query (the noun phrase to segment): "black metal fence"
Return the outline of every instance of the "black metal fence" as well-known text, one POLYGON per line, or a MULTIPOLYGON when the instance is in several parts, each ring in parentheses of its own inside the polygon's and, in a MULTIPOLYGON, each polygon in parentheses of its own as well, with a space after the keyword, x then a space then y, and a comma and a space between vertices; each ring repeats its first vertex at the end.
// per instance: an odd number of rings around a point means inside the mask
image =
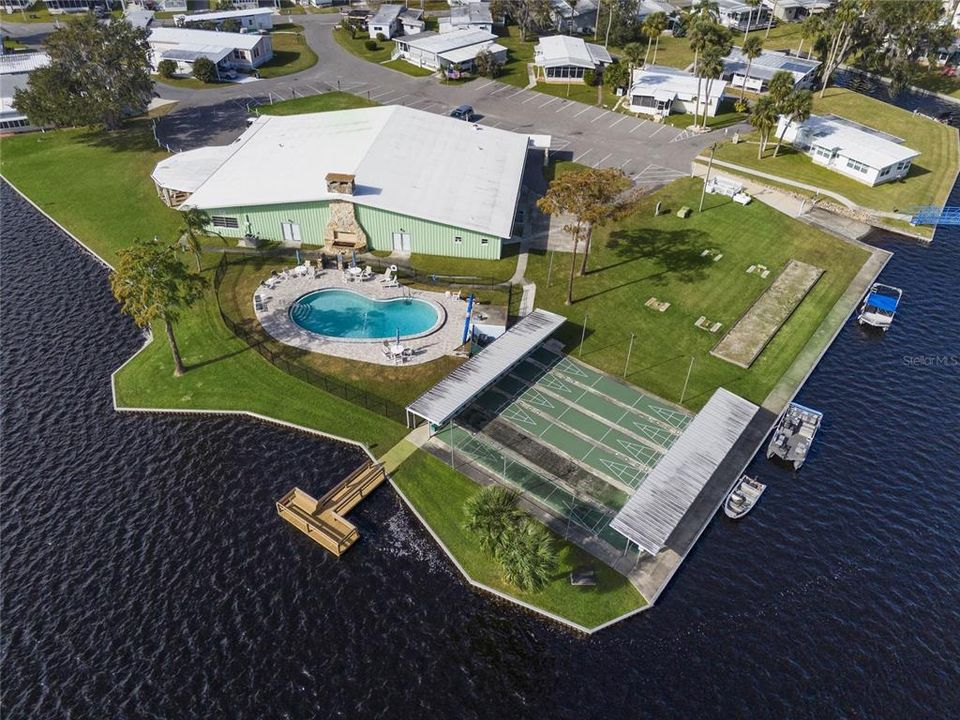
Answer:
POLYGON ((228 267, 227 256, 223 254, 214 275, 214 287, 219 313, 224 323, 231 332, 275 366, 287 373, 311 384, 327 392, 394 421, 406 423, 405 408, 392 401, 360 388, 350 385, 303 364, 290 357, 287 350, 274 346, 276 342, 263 332, 252 331, 229 316, 224 310, 220 300, 220 288, 228 267))

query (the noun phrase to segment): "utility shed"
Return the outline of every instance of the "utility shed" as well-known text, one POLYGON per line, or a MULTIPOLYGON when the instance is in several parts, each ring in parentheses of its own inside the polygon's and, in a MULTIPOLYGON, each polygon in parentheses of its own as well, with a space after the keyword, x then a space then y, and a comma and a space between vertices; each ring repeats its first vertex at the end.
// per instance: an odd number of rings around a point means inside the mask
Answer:
POLYGON ((610 526, 650 555, 656 555, 664 546, 708 481, 745 430, 759 408, 752 403, 720 387, 611 522, 610 526))
POLYGON ((469 404, 487 388, 539 347, 566 319, 562 316, 545 310, 535 309, 479 353, 451 373, 407 407, 408 425, 412 416, 426 420, 435 428, 442 426, 469 404))

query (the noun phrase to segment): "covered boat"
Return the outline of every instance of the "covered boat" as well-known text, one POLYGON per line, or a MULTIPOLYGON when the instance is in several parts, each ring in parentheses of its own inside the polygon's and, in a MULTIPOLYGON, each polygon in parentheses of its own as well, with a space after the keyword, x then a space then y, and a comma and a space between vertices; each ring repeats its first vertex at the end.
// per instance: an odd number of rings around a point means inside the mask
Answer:
POLYGON ((885 331, 891 326, 902 295, 902 290, 891 286, 875 283, 871 288, 861 307, 858 317, 858 322, 862 325, 867 325, 879 328, 885 331))

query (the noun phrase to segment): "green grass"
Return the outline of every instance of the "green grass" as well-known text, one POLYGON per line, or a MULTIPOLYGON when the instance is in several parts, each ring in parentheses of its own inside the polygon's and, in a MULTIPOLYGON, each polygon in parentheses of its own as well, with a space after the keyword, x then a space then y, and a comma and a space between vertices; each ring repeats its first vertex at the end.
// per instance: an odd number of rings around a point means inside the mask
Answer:
POLYGON ((503 258, 496 260, 466 259, 433 255, 415 254, 411 255, 410 264, 418 271, 429 274, 460 276, 475 276, 486 279, 491 278, 496 282, 506 282, 511 278, 516 268, 519 249, 519 243, 503 245, 503 258))
POLYGON ((554 159, 550 161, 544 172, 545 179, 547 183, 551 182, 554 178, 569 172, 574 172, 589 168, 589 166, 571 161, 554 159))
MULTIPOLYGON (((120 404, 140 407, 241 410, 253 411, 367 443, 377 451, 385 451, 406 434, 405 427, 324 392, 275 368, 231 333, 221 322, 211 290, 202 302, 177 322, 176 331, 188 370, 184 378, 173 378, 170 353, 162 334, 118 374, 117 389, 120 404)), ((118 250, 131 244, 135 238, 159 237, 172 242, 181 224, 178 213, 162 205, 149 175, 155 163, 167 155, 157 150, 147 122, 130 122, 124 130, 112 133, 71 130, 13 136, 0 140, 0 169, 5 177, 110 263, 116 261, 118 250)), ((213 266, 213 258, 207 258, 207 266, 213 266)))
POLYGON ((423 451, 416 451, 392 476, 393 480, 470 576, 474 580, 586 627, 592 628, 645 605, 643 597, 626 579, 579 548, 555 536, 559 551, 559 568, 553 580, 540 592, 522 592, 503 581, 498 563, 478 545, 475 537, 463 528, 465 517, 463 506, 466 499, 479 490, 479 485, 423 451), (586 565, 596 569, 599 584, 594 587, 573 587, 569 582, 568 576, 572 569, 586 565))
POLYGON ((378 49, 371 51, 366 48, 365 43, 371 38, 359 31, 356 38, 351 38, 350 33, 336 25, 332 30, 335 41, 348 52, 370 62, 379 63, 390 61, 394 45, 392 41, 378 42, 378 49))
POLYGON ((587 276, 575 280, 573 306, 564 305, 570 254, 556 253, 550 288, 546 281, 550 254, 530 254, 526 276, 537 284, 537 306, 566 315, 570 321, 558 332, 569 352, 578 355, 584 316, 587 328, 582 360, 617 376, 623 376, 631 332, 636 337, 625 379, 670 401, 679 402, 691 356, 695 359, 683 405, 697 411, 721 385, 759 404, 770 392, 868 257, 867 251, 807 226, 756 201, 744 208, 721 196, 707 195, 704 210, 683 221, 674 214, 681 206, 698 207, 702 182, 684 178, 643 199, 636 212, 627 219, 595 232, 587 276), (769 285, 791 257, 825 269, 822 279, 747 371, 713 357, 708 353, 769 285), (712 334, 693 326, 701 315, 724 324, 720 333, 712 334), (765 281, 744 271, 751 264, 764 264, 773 271, 765 281), (656 312, 643 305, 651 296, 672 304, 665 313, 656 312), (700 256, 705 248, 724 253, 719 263, 700 256), (666 214, 653 218, 653 207, 660 200, 666 214))
MULTIPOLYGON (((662 35, 659 40, 659 47, 656 54, 656 65, 672 67, 684 69, 693 63, 694 52, 689 48, 689 38, 675 38, 669 35, 662 35)), ((652 65, 654 60, 652 49, 649 59, 652 65)))
POLYGON ((502 82, 519 87, 526 87, 529 81, 527 64, 533 62, 536 40, 523 42, 520 38, 520 31, 515 25, 511 25, 501 32, 497 42, 508 49, 507 60, 500 75, 497 79, 502 82))
MULTIPOLYGON (((788 147, 782 148, 779 157, 772 158, 772 148, 763 160, 757 159, 757 146, 751 142, 721 145, 716 152, 716 158, 839 193, 863 207, 884 211, 903 211, 911 205, 924 204, 943 204, 947 199, 958 169, 958 146, 956 129, 846 89, 830 87, 822 100, 815 96, 814 111, 817 115, 831 113, 862 123, 904 139, 906 145, 921 152, 905 180, 870 187, 826 168, 814 164, 809 156, 788 147)), ((747 140, 757 140, 752 134, 747 140)))
POLYGON ((308 45, 302 34, 290 34, 282 33, 270 35, 273 49, 273 57, 257 69, 261 78, 273 78, 301 72, 315 65, 317 61, 317 55, 308 45))
POLYGON ((611 108, 617 103, 617 97, 606 87, 601 87, 598 94, 598 87, 585 85, 581 82, 567 83, 552 83, 538 82, 535 89, 541 93, 596 106, 600 105, 611 108))
MULTIPOLYGON (((733 101, 728 101, 721 104, 718 114, 713 117, 706 117, 706 126, 716 129, 732 126, 742 121, 747 117, 745 113, 739 113, 734 110, 733 101)), ((678 114, 668 116, 663 122, 677 128, 685 128, 690 127, 693 123, 693 115, 688 113, 678 114)))
POLYGON ((924 89, 956 98, 960 98, 960 75, 948 76, 941 73, 942 68, 936 67, 919 69, 916 77, 912 79, 911 84, 924 89))
POLYGON ((192 76, 186 77, 173 77, 165 78, 157 74, 152 74, 151 77, 157 83, 173 87, 177 87, 193 89, 215 89, 222 88, 230 83, 224 82, 216 82, 206 83, 192 76))
POLYGON ((435 74, 432 70, 416 66, 402 59, 399 59, 381 63, 382 66, 395 70, 414 77, 426 77, 435 74))
POLYGON ((261 105, 256 108, 261 114, 274 115, 291 115, 371 107, 379 106, 378 103, 359 96, 344 92, 331 92, 322 94, 297 98, 279 102, 269 105, 261 105))

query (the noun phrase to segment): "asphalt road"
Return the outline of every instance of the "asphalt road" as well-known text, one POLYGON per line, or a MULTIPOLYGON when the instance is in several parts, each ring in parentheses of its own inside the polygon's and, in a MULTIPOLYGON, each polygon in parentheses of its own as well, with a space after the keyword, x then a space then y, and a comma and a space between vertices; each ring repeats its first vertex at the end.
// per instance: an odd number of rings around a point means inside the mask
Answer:
MULTIPOLYGON (((315 66, 296 75, 205 89, 183 89, 157 84, 158 95, 178 102, 177 107, 158 124, 158 137, 174 151, 233 141, 246 126, 245 121, 254 105, 339 89, 361 95, 383 104, 399 104, 441 114, 460 104, 471 104, 480 116, 480 124, 516 131, 552 135, 552 153, 595 167, 619 167, 641 185, 658 185, 690 173, 690 160, 717 138, 718 132, 697 136, 676 128, 485 79, 454 86, 440 85, 434 77, 413 77, 360 59, 344 51, 332 38, 337 15, 306 15, 290 18, 305 28, 306 39, 320 58, 315 66)), ((3 29, 12 29, 11 35, 35 40, 53 27, 39 24, 17 25, 8 23, 3 29)))

